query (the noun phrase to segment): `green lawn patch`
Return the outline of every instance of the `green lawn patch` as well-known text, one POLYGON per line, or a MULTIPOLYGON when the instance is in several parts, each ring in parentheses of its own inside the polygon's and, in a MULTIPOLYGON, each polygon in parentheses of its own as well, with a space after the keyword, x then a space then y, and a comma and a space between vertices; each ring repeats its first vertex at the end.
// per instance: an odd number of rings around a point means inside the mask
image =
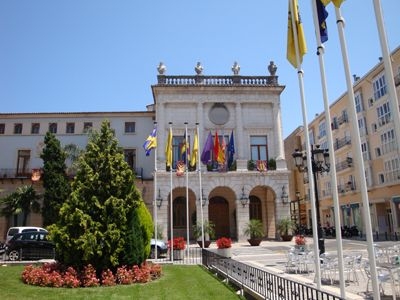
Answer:
POLYGON ((216 277, 201 266, 188 266, 162 265, 163 273, 161 278, 155 281, 145 284, 121 285, 110 287, 84 288, 49 288, 26 285, 21 280, 21 274, 23 270, 23 266, 10 266, 0 267, 0 274, 1 300, 45 299, 55 299, 59 300, 68 299, 108 299, 144 299, 148 300, 153 299, 172 299, 176 300, 183 299, 199 299, 203 300, 208 299, 240 299, 233 288, 223 283, 216 277))

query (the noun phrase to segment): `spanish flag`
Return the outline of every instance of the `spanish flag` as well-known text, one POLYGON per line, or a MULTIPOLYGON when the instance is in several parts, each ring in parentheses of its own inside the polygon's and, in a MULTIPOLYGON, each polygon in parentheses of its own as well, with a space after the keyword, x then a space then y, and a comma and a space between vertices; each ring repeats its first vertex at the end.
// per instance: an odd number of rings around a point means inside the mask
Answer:
POLYGON ((307 51, 307 49, 304 32, 300 16, 298 9, 298 0, 289 0, 288 21, 287 47, 287 58, 290 63, 297 69, 298 65, 296 58, 295 37, 292 25, 292 14, 293 16, 295 25, 296 25, 297 36, 300 64, 302 63, 302 59, 304 55, 307 51), (293 5, 293 13, 291 10, 291 1, 293 5))

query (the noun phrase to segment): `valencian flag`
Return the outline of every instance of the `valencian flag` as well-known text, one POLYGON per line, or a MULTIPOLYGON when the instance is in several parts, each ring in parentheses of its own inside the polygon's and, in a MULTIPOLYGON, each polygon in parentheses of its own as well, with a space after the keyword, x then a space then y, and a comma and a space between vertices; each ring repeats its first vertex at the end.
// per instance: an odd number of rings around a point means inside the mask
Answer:
POLYGON ((228 146, 228 168, 231 168, 232 164, 233 164, 235 151, 234 141, 233 130, 232 130, 229 141, 228 146))
POLYGON ((214 146, 213 151, 214 155, 214 159, 218 161, 218 157, 220 149, 220 147, 218 135, 217 131, 216 130, 214 141, 214 146))
POLYGON ((324 5, 326 6, 331 2, 337 7, 339 8, 344 0, 321 0, 324 5))
POLYGON ((206 164, 210 162, 211 158, 211 152, 213 148, 213 141, 211 131, 210 131, 207 137, 201 156, 201 162, 204 164, 206 164))
POLYGON ((198 153, 198 148, 199 144, 197 132, 196 132, 194 137, 193 146, 192 152, 190 158, 190 166, 195 168, 197 159, 198 153))
POLYGON ((294 22, 296 26, 297 32, 297 36, 300 64, 302 63, 302 59, 304 55, 307 51, 307 49, 304 32, 299 12, 298 11, 298 0, 289 0, 288 24, 287 43, 287 58, 290 63, 296 68, 298 67, 297 62, 296 55, 295 42, 295 38, 292 25, 292 13, 294 18, 294 22), (291 1, 293 4, 293 12, 291 12, 291 1))
POLYGON ((328 12, 326 10, 325 6, 322 2, 324 1, 322 0, 316 0, 316 4, 318 16, 318 20, 319 26, 320 35, 321 43, 323 43, 327 41, 328 39, 328 34, 327 29, 326 20, 328 16, 328 12))
POLYGON ((152 149, 157 147, 157 127, 155 126, 152 132, 148 137, 143 145, 143 147, 146 152, 146 156, 149 156, 152 149))
POLYGON ((166 161, 166 167, 168 168, 172 168, 172 141, 173 137, 172 134, 172 130, 170 127, 166 143, 165 151, 166 161))

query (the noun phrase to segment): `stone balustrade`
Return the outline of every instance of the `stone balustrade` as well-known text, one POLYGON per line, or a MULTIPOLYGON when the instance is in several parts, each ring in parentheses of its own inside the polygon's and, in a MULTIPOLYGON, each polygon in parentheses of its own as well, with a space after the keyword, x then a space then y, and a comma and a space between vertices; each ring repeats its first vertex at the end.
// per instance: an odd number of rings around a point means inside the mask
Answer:
POLYGON ((176 75, 174 76, 158 75, 158 85, 181 86, 201 85, 214 86, 278 86, 278 76, 242 76, 238 75, 228 76, 212 76, 196 75, 192 76, 186 75, 176 75))

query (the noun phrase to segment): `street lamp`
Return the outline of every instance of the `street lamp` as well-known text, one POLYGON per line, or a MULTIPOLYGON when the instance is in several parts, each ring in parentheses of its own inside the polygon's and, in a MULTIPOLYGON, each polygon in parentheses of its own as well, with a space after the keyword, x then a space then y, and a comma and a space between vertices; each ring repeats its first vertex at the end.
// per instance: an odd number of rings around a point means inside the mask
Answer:
MULTIPOLYGON (((317 182, 317 175, 325 172, 329 172, 330 168, 329 157, 329 153, 327 149, 321 149, 319 145, 311 145, 311 157, 312 171, 314 182, 315 206, 317 218, 317 227, 318 245, 320 253, 321 254, 325 252, 325 248, 323 235, 322 230, 319 204, 319 198, 317 182)), ((308 171, 307 166, 307 158, 306 154, 296 149, 292 155, 295 161, 295 164, 299 171, 305 173, 308 171)))

